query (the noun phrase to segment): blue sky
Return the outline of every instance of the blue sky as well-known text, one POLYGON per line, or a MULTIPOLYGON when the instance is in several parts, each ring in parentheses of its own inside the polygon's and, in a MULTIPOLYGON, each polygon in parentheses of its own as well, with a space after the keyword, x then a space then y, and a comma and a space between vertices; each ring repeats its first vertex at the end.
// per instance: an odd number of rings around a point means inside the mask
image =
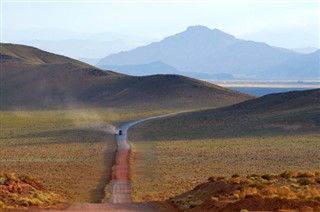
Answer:
MULTIPOLYGON (((81 1, 71 0, 63 2, 59 1, 37 1, 33 2, 25 0, 16 1, 2 0, 2 30, 4 34, 10 30, 20 31, 27 30, 35 30, 49 31, 44 39, 51 40, 55 39, 51 31, 55 30, 65 34, 65 39, 73 38, 70 32, 95 34, 107 32, 112 32, 130 36, 135 36, 148 40, 159 39, 182 31, 191 25, 204 25, 210 28, 216 28, 239 37, 254 39, 266 37, 271 34, 282 36, 299 35, 300 43, 294 40, 281 46, 288 47, 302 47, 306 45, 319 46, 319 42, 315 41, 319 38, 319 1, 204 1, 101 1, 81 1)), ((90 39, 90 35, 86 34, 82 39, 90 39)), ((23 33, 19 34, 19 39, 23 39, 23 33)))

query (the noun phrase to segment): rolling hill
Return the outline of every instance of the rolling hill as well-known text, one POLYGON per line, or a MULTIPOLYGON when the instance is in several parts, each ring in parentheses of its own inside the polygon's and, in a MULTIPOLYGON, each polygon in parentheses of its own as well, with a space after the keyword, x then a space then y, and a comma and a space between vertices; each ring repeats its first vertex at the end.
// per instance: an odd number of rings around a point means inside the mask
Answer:
POLYGON ((230 137, 237 137, 264 135, 281 133, 290 134, 309 132, 318 132, 320 125, 320 121, 319 117, 320 111, 320 89, 300 91, 293 91, 285 93, 270 94, 259 98, 250 100, 227 107, 186 113, 178 115, 174 117, 166 118, 142 124, 133 128, 133 134, 141 140, 174 140, 193 139, 197 140, 209 138, 230 137))
POLYGON ((98 64, 99 68, 106 65, 128 65, 145 64, 157 61, 165 63, 181 71, 186 72, 215 73, 226 73, 234 75, 236 77, 256 77, 257 72, 261 72, 288 60, 299 56, 300 55, 290 50, 270 46, 264 43, 249 41, 238 39, 231 35, 223 32, 217 29, 212 30, 203 26, 193 26, 188 28, 184 31, 175 35, 164 38, 162 41, 152 43, 148 45, 136 48, 130 51, 121 52, 116 54, 112 54, 102 59, 98 64))
POLYGON ((131 110, 144 108, 150 110, 177 110, 197 108, 219 107, 232 104, 253 98, 252 96, 233 91, 205 82, 177 75, 158 75, 143 77, 133 77, 109 71, 105 71, 78 61, 62 56, 53 54, 31 47, 21 45, 7 44, 1 44, 1 49, 0 53, 1 59, 1 109, 49 109, 83 107, 119 107, 130 108, 131 110))

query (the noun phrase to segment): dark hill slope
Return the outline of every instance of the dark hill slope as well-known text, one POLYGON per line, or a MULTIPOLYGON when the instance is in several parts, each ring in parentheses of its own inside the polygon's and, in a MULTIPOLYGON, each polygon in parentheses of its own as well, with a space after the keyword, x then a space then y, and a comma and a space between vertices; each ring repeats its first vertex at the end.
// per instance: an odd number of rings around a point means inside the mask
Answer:
POLYGON ((1 44, 1 109, 44 109, 78 107, 127 107, 131 109, 137 109, 142 108, 156 110, 164 109, 177 110, 197 108, 218 107, 237 103, 254 97, 248 95, 233 91, 208 83, 176 75, 158 75, 143 77, 135 77, 118 74, 110 71, 104 71, 76 60, 42 51, 34 48, 25 46, 8 44, 1 44))
POLYGON ((320 107, 320 89, 312 89, 314 90, 298 91, 292 91, 284 93, 270 94, 253 100, 249 100, 221 110, 223 111, 230 110, 241 110, 248 113, 258 112, 261 113, 266 113, 274 111, 296 110, 300 110, 306 108, 320 107))
POLYGON ((152 121, 135 126, 132 133, 135 138, 140 138, 137 140, 173 140, 196 139, 203 139, 219 137, 233 137, 257 135, 266 135, 270 134, 318 132, 320 125, 320 88, 315 90, 297 91, 267 95, 256 99, 246 101, 238 104, 223 108, 191 112, 168 118, 164 118, 156 121, 152 121))
POLYGON ((58 55, 44 51, 41 50, 33 47, 23 45, 7 44, 1 44, 0 49, 0 54, 1 62, 11 63, 15 62, 18 63, 22 63, 32 65, 46 65, 55 64, 53 65, 60 64, 66 64, 68 63, 78 67, 85 68, 94 68, 94 67, 84 63, 64 56, 58 55))

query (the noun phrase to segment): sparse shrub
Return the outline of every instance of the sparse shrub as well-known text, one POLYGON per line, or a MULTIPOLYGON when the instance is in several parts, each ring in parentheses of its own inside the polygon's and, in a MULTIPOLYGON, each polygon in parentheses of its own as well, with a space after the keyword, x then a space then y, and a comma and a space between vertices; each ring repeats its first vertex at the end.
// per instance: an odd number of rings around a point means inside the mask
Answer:
POLYGON ((266 185, 262 183, 257 183, 259 182, 251 184, 250 183, 249 187, 256 188, 260 190, 266 188, 266 185))
POLYGON ((245 209, 242 209, 238 212, 249 212, 249 211, 245 209))
POLYGON ((237 188, 239 191, 243 191, 246 187, 246 186, 242 184, 237 187, 237 188))
POLYGON ((217 180, 217 178, 218 177, 212 176, 208 178, 208 182, 209 181, 213 182, 217 180))
POLYGON ((241 176, 239 174, 236 174, 232 175, 232 178, 239 178, 241 176))
POLYGON ((298 177, 299 173, 294 171, 287 171, 285 172, 280 174, 281 177, 286 179, 298 177))
POLYGON ((255 182, 251 179, 241 179, 241 183, 242 185, 246 185, 254 183, 255 182))
POLYGON ((315 176, 315 172, 308 171, 309 172, 298 173, 300 174, 297 176, 302 177, 310 178, 315 176))
POLYGON ((190 199, 194 198, 194 196, 193 195, 189 195, 188 194, 187 199, 191 200, 190 199))
POLYGON ((26 207, 30 206, 30 205, 29 201, 28 201, 24 199, 23 200, 19 200, 21 205, 22 205, 26 207))
POLYGON ((172 203, 175 203, 175 201, 173 197, 169 197, 169 201, 172 203))
POLYGON ((245 190, 240 191, 242 190, 238 190, 234 191, 234 194, 237 194, 241 200, 242 199, 245 198, 245 193, 243 191, 245 190))
POLYGON ((4 209, 5 208, 5 204, 1 201, 0 202, 0 209, 4 209))
POLYGON ((184 201, 183 200, 179 198, 175 200, 174 199, 170 200, 172 201, 172 203, 176 204, 180 204, 184 201))
POLYGON ((240 198, 239 194, 234 193, 232 196, 234 199, 240 199, 240 198))
POLYGON ((315 199, 313 200, 320 201, 320 196, 316 196, 312 198, 315 199))
POLYGON ((320 178, 316 178, 315 181, 316 183, 320 184, 320 178))
POLYGON ((276 179, 278 176, 279 175, 271 174, 264 174, 266 175, 262 175, 261 178, 269 181, 270 180, 276 179))
POLYGON ((50 196, 50 195, 43 194, 42 192, 38 192, 34 193, 33 197, 38 199, 43 202, 49 202, 50 196))
POLYGON ((18 197, 19 196, 15 193, 9 193, 8 196, 14 201, 16 201, 18 197))
POLYGON ((298 179, 296 178, 289 178, 288 181, 293 183, 297 183, 298 181, 298 179))
MULTIPOLYGON (((15 174, 11 173, 9 174, 5 174, 6 178, 6 183, 0 186, 4 188, 0 193, 0 199, 5 206, 6 209, 15 208, 20 208, 32 206, 39 206, 47 203, 51 204, 55 201, 60 201, 61 199, 60 195, 57 195, 53 193, 44 191, 38 190, 30 184, 22 180, 26 178, 17 177, 15 174)), ((29 182, 35 182, 35 180, 31 181, 29 182)))
POLYGON ((37 206, 44 204, 43 203, 41 200, 37 199, 33 198, 35 199, 29 199, 29 201, 30 205, 37 206))
POLYGON ((302 185, 307 185, 314 184, 314 180, 313 179, 305 178, 300 178, 298 181, 299 184, 302 185))
POLYGON ((290 188, 286 186, 282 186, 282 187, 277 188, 277 193, 279 196, 279 197, 288 199, 292 199, 296 198, 296 196, 294 192, 292 192, 290 188))
POLYGON ((300 185, 296 183, 291 183, 293 184, 290 184, 293 188, 298 189, 300 188, 300 185))
POLYGON ((27 176, 21 176, 21 181, 22 181, 34 187, 35 188, 40 190, 44 188, 43 187, 39 181, 31 177, 27 176))
POLYGON ((277 193, 277 189, 273 187, 268 187, 264 188, 261 192, 262 195, 263 193, 263 195, 271 198, 277 193))
POLYGON ((218 179, 216 180, 222 180, 226 179, 226 177, 220 176, 216 178, 218 179))
POLYGON ((241 182, 241 178, 239 177, 237 178, 231 178, 229 181, 230 183, 235 184, 240 184, 241 182))
POLYGON ((4 177, 0 177, 0 185, 4 185, 4 184, 6 180, 6 178, 4 177))
POLYGON ((202 204, 204 202, 201 200, 198 200, 190 202, 190 208, 193 208, 198 206, 202 204))
POLYGON ((246 188, 243 192, 243 196, 246 197, 258 194, 258 191, 256 187, 248 187, 250 188, 246 188))
POLYGON ((185 210, 186 210, 190 209, 190 205, 187 203, 182 203, 184 204, 180 205, 180 209, 185 210))
POLYGON ((219 200, 219 198, 217 197, 211 197, 211 200, 214 202, 218 202, 219 200))
POLYGON ((16 175, 13 173, 7 173, 6 176, 8 180, 11 180, 16 181, 17 179, 16 175))
POLYGON ((261 176, 257 174, 250 174, 252 175, 248 175, 246 178, 255 180, 261 178, 261 176))

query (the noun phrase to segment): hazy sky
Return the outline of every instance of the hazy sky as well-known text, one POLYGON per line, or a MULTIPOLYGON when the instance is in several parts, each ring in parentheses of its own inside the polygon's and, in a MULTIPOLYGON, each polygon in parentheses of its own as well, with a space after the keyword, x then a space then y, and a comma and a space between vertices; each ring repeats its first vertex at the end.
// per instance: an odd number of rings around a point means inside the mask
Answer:
MULTIPOLYGON (((210 28, 217 28, 228 33, 241 37, 251 33, 252 36, 271 33, 280 34, 287 36, 293 33, 300 34, 301 39, 310 39, 308 37, 319 38, 319 25, 320 1, 213 1, 139 1, 77 1, 73 0, 65 1, 33 1, 22 0, 18 1, 8 0, 2 0, 2 29, 4 34, 7 30, 17 30, 32 29, 49 30, 49 29, 91 33, 114 32, 129 35, 133 35, 149 39, 157 39, 183 31, 190 25, 204 25, 210 28)), ((294 47, 299 47, 299 44, 289 43, 294 47)), ((51 40, 50 35, 46 39, 51 40)), ((314 41, 312 45, 316 45, 314 41)), ((69 38, 66 33, 66 38, 69 38)))

